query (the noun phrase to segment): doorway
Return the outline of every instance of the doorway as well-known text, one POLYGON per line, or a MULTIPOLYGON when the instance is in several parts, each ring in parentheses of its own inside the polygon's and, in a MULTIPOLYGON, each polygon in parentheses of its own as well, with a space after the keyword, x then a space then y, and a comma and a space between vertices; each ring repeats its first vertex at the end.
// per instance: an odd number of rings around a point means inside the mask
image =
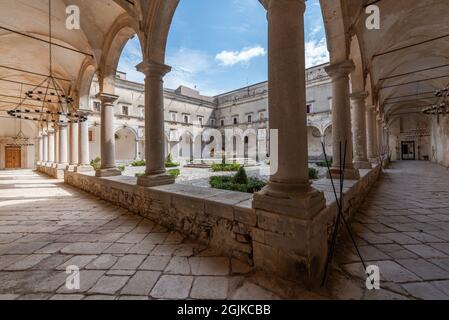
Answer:
POLYGON ((21 168, 21 148, 19 147, 6 147, 5 150, 5 168, 8 169, 17 169, 21 168))
POLYGON ((401 151, 402 157, 401 155, 402 160, 415 160, 415 143, 416 142, 412 141, 401 142, 401 151))

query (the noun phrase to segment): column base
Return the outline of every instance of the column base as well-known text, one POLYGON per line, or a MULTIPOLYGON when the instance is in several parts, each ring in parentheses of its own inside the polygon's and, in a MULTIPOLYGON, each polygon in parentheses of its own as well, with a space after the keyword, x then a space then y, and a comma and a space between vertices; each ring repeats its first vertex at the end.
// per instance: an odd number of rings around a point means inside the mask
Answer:
POLYGON ((66 168, 67 171, 74 172, 76 165, 69 164, 71 165, 67 165, 66 168))
POLYGON ((146 175, 138 177, 137 181, 137 185, 145 187, 152 187, 171 184, 175 183, 175 178, 169 174, 163 173, 164 174, 150 175, 146 175))
POLYGON ((371 163, 367 160, 365 161, 354 161, 354 163, 353 164, 355 169, 372 169, 371 163))
POLYGON ((252 207, 255 209, 259 209, 297 217, 307 219, 319 212, 325 207, 326 203, 323 193, 310 186, 307 186, 296 190, 292 187, 289 191, 289 185, 287 184, 282 187, 276 186, 282 184, 277 184, 270 182, 268 186, 264 187, 260 192, 254 194, 253 198, 252 207))
MULTIPOLYGON (((358 169, 353 168, 351 169, 346 168, 345 170, 344 168, 344 179, 347 180, 356 180, 360 179, 360 175, 358 169)), ((327 177, 329 180, 332 176, 333 179, 340 179, 341 173, 341 172, 339 168, 331 168, 330 171, 330 176, 328 172, 327 177)))
POLYGON ((68 165, 69 164, 65 163, 63 164, 56 164, 55 168, 58 170, 66 170, 68 165))
POLYGON ((77 165, 79 166, 75 166, 74 171, 75 172, 90 172, 94 171, 94 168, 92 166, 88 165, 77 165))
POLYGON ((109 168, 105 169, 102 169, 96 170, 95 176, 98 177, 106 177, 119 176, 121 175, 121 171, 116 168, 109 168))

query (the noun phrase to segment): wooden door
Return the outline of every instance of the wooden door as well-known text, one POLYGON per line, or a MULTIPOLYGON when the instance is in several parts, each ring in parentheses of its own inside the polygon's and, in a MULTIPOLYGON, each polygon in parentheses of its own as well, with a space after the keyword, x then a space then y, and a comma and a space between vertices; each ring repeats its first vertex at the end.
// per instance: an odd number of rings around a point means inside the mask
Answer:
POLYGON ((5 151, 6 163, 6 169, 16 169, 21 168, 21 148, 19 147, 6 147, 5 151))

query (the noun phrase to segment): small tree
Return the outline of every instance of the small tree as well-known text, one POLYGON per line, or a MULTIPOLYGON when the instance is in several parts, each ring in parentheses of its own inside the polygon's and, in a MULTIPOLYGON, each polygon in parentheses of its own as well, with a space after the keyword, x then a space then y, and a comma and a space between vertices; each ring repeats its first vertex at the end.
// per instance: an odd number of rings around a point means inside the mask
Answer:
POLYGON ((245 170, 243 166, 241 166, 238 171, 234 177, 234 182, 237 184, 247 184, 248 182, 248 178, 245 170))

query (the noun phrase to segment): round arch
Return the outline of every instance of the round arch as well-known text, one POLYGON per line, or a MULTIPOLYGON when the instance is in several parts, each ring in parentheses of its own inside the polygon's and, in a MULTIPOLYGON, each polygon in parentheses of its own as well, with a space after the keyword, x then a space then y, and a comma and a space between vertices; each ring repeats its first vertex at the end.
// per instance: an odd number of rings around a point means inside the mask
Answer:
POLYGON ((115 133, 116 151, 116 157, 117 161, 125 163, 131 162, 137 158, 136 141, 137 137, 136 132, 132 129, 128 127, 123 127, 118 129, 115 133))

